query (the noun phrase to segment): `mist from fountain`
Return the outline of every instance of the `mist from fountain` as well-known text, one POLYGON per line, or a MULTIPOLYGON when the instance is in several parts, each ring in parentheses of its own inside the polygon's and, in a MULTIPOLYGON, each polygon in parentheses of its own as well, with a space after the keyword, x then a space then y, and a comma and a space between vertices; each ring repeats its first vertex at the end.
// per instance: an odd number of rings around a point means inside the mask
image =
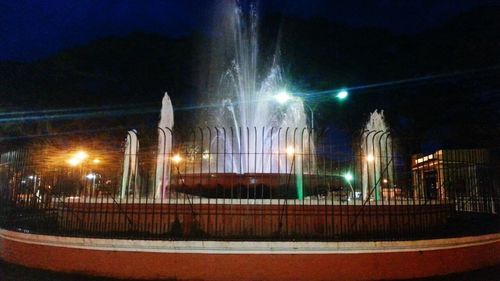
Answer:
POLYGON ((258 14, 256 6, 253 2, 242 4, 237 1, 225 1, 221 8, 222 14, 218 21, 219 30, 215 31, 216 37, 212 52, 212 60, 222 71, 222 75, 216 66, 209 70, 214 91, 208 98, 209 102, 221 103, 220 109, 212 113, 217 118, 211 122, 204 119, 203 124, 212 127, 226 128, 227 134, 212 139, 203 144, 203 151, 227 151, 231 152, 229 157, 215 154, 210 157, 210 161, 202 168, 203 172, 212 171, 219 171, 239 173, 289 173, 293 170, 298 173, 313 171, 314 161, 314 146, 311 136, 311 131, 307 129, 304 105, 300 98, 294 98, 280 105, 274 98, 277 93, 287 89, 279 62, 279 49, 275 54, 268 70, 260 74, 259 70, 264 69, 259 52, 258 29, 258 14), (285 150, 292 147, 294 151, 293 162, 285 150), (292 167, 294 162, 303 164, 292 167))

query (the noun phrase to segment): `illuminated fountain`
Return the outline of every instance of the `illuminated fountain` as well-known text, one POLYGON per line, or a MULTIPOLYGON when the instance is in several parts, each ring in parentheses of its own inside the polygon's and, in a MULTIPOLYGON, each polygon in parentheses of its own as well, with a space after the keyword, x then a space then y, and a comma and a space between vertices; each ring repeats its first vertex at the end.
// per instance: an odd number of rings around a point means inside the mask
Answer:
MULTIPOLYGON (((173 107, 170 99, 167 93, 165 93, 162 102, 161 112, 158 127, 158 144, 156 158, 155 185, 154 186, 154 197, 159 198, 165 198, 168 193, 168 189, 170 184, 171 162, 172 140, 172 131, 174 124, 173 107)), ((125 145, 122 178, 120 193, 121 198, 126 198, 130 193, 138 194, 140 191, 139 183, 138 160, 139 142, 136 130, 130 130, 127 134, 125 145)))
POLYGON ((169 160, 172 148, 172 131, 174 123, 173 107, 170 98, 167 93, 165 93, 162 102, 160 120, 158 126, 158 143, 156 172, 155 185, 156 188, 155 193, 155 198, 165 197, 168 192, 169 183, 170 183, 171 161, 169 160))
MULTIPOLYGON (((315 171, 315 150, 312 130, 308 128, 304 105, 300 97, 294 97, 287 94, 282 72, 278 62, 278 51, 273 57, 272 62, 266 71, 260 71, 267 68, 259 60, 258 27, 258 17, 257 8, 251 3, 242 5, 236 1, 224 1, 220 10, 223 14, 217 19, 223 19, 217 23, 222 29, 216 33, 212 53, 212 61, 214 65, 207 71, 211 84, 206 87, 205 103, 219 105, 208 109, 200 115, 200 129, 193 134, 196 140, 185 140, 184 146, 193 151, 195 155, 185 155, 177 164, 172 158, 172 132, 174 124, 174 118, 171 100, 166 93, 163 97, 159 130, 154 187, 155 198, 167 198, 171 195, 170 188, 175 187, 175 192, 195 193, 200 196, 207 196, 203 189, 230 188, 237 186, 262 186, 271 187, 296 185, 296 191, 293 195, 287 191, 287 196, 302 199, 304 195, 303 176, 312 177, 315 171), (283 175, 271 184, 270 180, 274 175, 283 175)), ((130 182, 131 174, 127 171, 123 178, 130 182)), ((122 186, 122 194, 129 188, 122 186)), ((130 160, 126 157, 127 165, 130 160)))
POLYGON ((125 145, 124 157, 123 168, 122 180, 120 192, 120 197, 124 198, 132 192, 137 193, 139 185, 138 166, 138 159, 139 143, 136 130, 130 130, 127 134, 125 145))
POLYGON ((361 176, 363 199, 365 200, 370 199, 379 200, 382 193, 382 187, 388 186, 393 183, 394 174, 393 147, 392 138, 390 134, 389 128, 384 119, 384 112, 376 110, 370 114, 370 118, 365 127, 361 136, 361 153, 362 157, 361 161, 361 176))
POLYGON ((220 108, 210 113, 217 118, 212 121, 203 121, 204 125, 235 130, 230 134, 214 138, 203 144, 203 151, 210 152, 210 161, 202 168, 203 172, 218 171, 241 174, 250 173, 289 173, 293 170, 297 173, 308 173, 313 170, 314 162, 311 155, 303 159, 305 153, 314 155, 314 145, 307 129, 303 101, 299 98, 288 98, 285 93, 286 87, 281 68, 278 63, 278 51, 274 56, 272 64, 262 77, 258 69, 262 69, 259 54, 258 27, 258 16, 257 9, 254 4, 240 5, 234 1, 228 1, 222 9, 224 20, 217 25, 223 29, 215 33, 220 35, 214 44, 213 61, 223 62, 219 67, 221 74, 214 65, 210 72, 214 91, 207 100, 212 103, 221 104, 220 108), (213 151, 231 151, 231 156, 212 155, 213 151), (293 148, 295 156, 294 161, 290 161, 287 149, 293 148), (305 164, 292 167, 294 162, 305 164))

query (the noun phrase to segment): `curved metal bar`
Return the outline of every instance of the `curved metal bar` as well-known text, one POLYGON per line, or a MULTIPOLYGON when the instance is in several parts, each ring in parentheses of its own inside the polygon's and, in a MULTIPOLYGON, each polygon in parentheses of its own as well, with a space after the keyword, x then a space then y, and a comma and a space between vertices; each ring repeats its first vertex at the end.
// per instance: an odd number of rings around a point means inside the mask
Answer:
POLYGON ((382 184, 380 184, 380 191, 383 203, 384 198, 382 190, 382 186, 383 182, 384 178, 384 173, 387 172, 388 166, 391 163, 387 162, 387 137, 386 137, 385 154, 386 155, 382 155, 382 141, 384 136, 385 136, 390 132, 386 131, 381 131, 376 134, 382 132, 378 140, 378 145, 380 154, 379 167, 380 171, 380 175, 379 184, 382 180, 382 184), (382 163, 385 163, 387 166, 383 167, 382 163), (385 157, 386 161, 384 162, 382 161, 385 157))
MULTIPOLYGON (((163 191, 165 182, 165 170, 166 162, 165 164, 166 158, 165 154, 166 152, 166 143, 167 139, 166 132, 163 128, 158 127, 157 129, 161 131, 163 134, 163 155, 159 155, 156 157, 161 157, 161 181, 157 183, 157 174, 155 180, 155 185, 160 184, 160 187, 156 186, 156 189, 160 189, 159 190, 159 195, 162 201, 164 196, 164 195, 163 191)), ((158 170, 158 160, 157 162, 157 172, 158 170)), ((155 195, 157 192, 155 189, 155 195)))
MULTIPOLYGON (((378 203, 379 195, 377 188, 380 182, 381 177, 379 174, 379 178, 377 181, 377 156, 373 154, 374 159, 373 163, 374 181, 374 186, 370 192, 370 196, 372 192, 373 194, 373 190, 375 190, 375 202, 378 203)), ((383 131, 379 130, 381 131, 377 131, 372 137, 372 150, 374 154, 375 154, 375 137, 381 133, 385 132, 383 131)), ((381 159, 381 155, 378 156, 379 157, 378 162, 380 167, 381 159)), ((379 152, 380 154, 380 149, 379 152)))
MULTIPOLYGON (((272 174, 274 172, 273 167, 273 142, 274 138, 273 131, 275 127, 271 127, 270 130, 270 147, 269 151, 270 157, 270 165, 269 169, 272 174)), ((271 198, 272 200, 272 190, 270 193, 271 198)))
MULTIPOLYGON (((230 127, 231 137, 231 173, 234 173, 235 166, 234 153, 234 142, 233 144, 234 136, 234 128, 232 127, 230 127)), ((233 198, 233 189, 231 189, 231 198, 233 198)))
MULTIPOLYGON (((212 134, 212 130, 211 128, 207 126, 206 128, 208 132, 208 138, 207 142, 208 146, 208 173, 210 174, 212 171, 211 167, 212 165, 211 161, 212 159, 212 150, 211 143, 213 139, 212 134)), ((203 160, 204 159, 200 160, 203 161, 203 160)))

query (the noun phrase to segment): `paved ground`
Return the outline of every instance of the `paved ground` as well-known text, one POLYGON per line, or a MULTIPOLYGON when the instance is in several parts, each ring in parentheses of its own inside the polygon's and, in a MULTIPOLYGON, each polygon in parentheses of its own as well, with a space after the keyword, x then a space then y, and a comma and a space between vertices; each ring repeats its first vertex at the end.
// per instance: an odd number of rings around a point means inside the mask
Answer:
MULTIPOLYGON (((55 273, 37 270, 29 269, 23 267, 2 263, 0 261, 0 281, 116 281, 115 279, 101 278, 90 278, 85 276, 64 274, 55 273)), ((497 266, 460 274, 456 274, 432 278, 416 279, 411 281, 500 281, 500 264, 497 266)))

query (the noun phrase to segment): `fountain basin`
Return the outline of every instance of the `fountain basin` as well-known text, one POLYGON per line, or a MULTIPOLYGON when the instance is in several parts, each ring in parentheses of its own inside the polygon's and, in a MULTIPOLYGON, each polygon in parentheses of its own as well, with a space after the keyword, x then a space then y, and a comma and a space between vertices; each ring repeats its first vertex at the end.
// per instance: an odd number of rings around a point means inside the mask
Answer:
POLYGON ((330 192, 334 192, 346 201, 349 189, 340 179, 339 176, 328 176, 316 174, 303 174, 297 175, 293 174, 273 173, 247 173, 243 174, 231 173, 189 173, 183 174, 172 175, 171 187, 173 191, 211 198, 240 198, 261 199, 284 198, 293 199, 298 198, 298 190, 302 189, 304 196, 325 196, 330 192))

